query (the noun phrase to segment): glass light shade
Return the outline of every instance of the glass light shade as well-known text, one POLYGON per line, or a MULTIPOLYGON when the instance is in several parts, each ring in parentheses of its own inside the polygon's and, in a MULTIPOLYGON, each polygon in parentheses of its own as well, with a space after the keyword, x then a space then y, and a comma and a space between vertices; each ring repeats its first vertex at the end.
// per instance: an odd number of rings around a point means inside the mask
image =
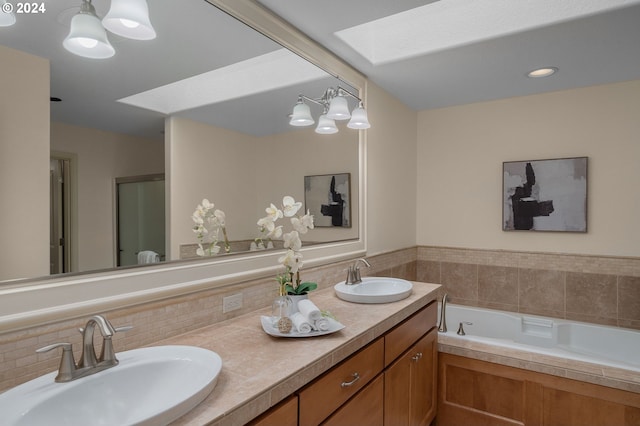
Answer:
POLYGON ((111 5, 109 11, 102 21, 102 23, 106 29, 113 33, 127 38, 139 40, 150 40, 156 38, 156 33, 150 21, 149 17, 148 6, 146 0, 111 0, 111 5))
POLYGON ((371 127, 368 118, 366 110, 361 106, 359 106, 353 110, 352 117, 347 126, 348 128, 355 129, 367 129, 371 127))
POLYGON ((338 132, 338 129, 335 124, 334 120, 327 117, 328 116, 324 114, 319 117, 317 128, 316 126, 315 132, 321 134, 333 134, 338 132))
POLYGON ((98 59, 109 58, 115 54, 115 50, 109 42, 106 33, 99 19, 93 14, 80 12, 72 18, 70 32, 63 42, 63 46, 69 51, 77 55, 89 58, 98 59))
POLYGON ((289 124, 293 126, 309 126, 315 123, 315 122, 311 115, 309 106, 305 103, 299 102, 294 106, 292 115, 289 124))
MULTIPOLYGON (((1 10, 0 13, 0 27, 6 27, 14 25, 16 21, 16 18, 13 12, 4 12, 4 7, 2 12, 1 10)), ((0 1, 0 2, 3 6, 7 3, 6 0, 5 0, 0 1)))
POLYGON ((336 96, 331 100, 330 104, 329 109, 326 115, 329 118, 333 120, 345 120, 351 117, 349 110, 347 99, 342 96, 336 96))

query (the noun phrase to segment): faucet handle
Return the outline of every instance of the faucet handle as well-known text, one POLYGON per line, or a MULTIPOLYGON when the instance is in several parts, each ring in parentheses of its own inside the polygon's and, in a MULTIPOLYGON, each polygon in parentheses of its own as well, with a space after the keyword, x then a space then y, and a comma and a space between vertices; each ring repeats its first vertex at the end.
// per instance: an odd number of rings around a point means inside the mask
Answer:
POLYGON ((38 353, 44 353, 61 347, 63 350, 57 375, 55 378, 55 382, 66 382, 72 380, 74 371, 76 370, 76 365, 72 349, 72 343, 55 343, 35 350, 38 353))
MULTIPOLYGON (((119 362, 116 357, 115 352, 113 348, 112 336, 108 336, 103 338, 103 344, 100 356, 98 361, 113 365, 117 365, 119 362)), ((133 328, 133 326, 127 326, 115 327, 113 332, 124 332, 129 330, 133 328)))
POLYGON ((35 352, 40 353, 48 352, 57 348, 62 347, 64 352, 72 349, 72 344, 70 343, 53 343, 55 344, 48 345, 40 348, 35 350, 35 352))

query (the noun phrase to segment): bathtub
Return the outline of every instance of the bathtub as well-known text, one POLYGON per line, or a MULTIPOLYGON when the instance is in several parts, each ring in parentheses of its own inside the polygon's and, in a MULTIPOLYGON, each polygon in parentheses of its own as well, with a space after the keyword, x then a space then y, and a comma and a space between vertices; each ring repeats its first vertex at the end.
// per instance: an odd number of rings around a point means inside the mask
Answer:
POLYGON ((523 314, 458 305, 448 304, 446 310, 447 333, 439 333, 439 340, 448 345, 465 347, 489 345, 498 349, 503 348, 505 353, 520 352, 539 355, 546 360, 556 358, 580 364, 585 363, 625 370, 631 372, 640 373, 640 331, 619 328, 523 314), (467 335, 461 336, 456 334, 461 322, 467 335))

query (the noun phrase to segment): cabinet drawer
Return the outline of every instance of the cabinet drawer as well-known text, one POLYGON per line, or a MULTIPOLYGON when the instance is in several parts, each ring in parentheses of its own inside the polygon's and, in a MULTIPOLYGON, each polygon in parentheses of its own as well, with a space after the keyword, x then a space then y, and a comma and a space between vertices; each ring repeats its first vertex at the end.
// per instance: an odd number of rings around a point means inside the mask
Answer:
POLYGON ((297 396, 292 396, 280 403, 249 423, 250 426, 297 426, 298 420, 298 400, 297 396))
POLYGON ((368 383, 372 379, 382 371, 384 359, 384 340, 380 338, 348 359, 344 361, 326 373, 299 393, 299 425, 317 425, 368 383))
POLYGON ((408 319, 393 329, 385 335, 385 354, 384 358, 386 367, 401 354, 421 337, 431 329, 436 326, 437 318, 437 301, 432 301, 431 303, 408 319))
POLYGON ((384 417, 384 382, 383 375, 380 375, 354 397, 331 416, 329 419, 322 423, 322 426, 339 426, 350 425, 383 426, 384 417))

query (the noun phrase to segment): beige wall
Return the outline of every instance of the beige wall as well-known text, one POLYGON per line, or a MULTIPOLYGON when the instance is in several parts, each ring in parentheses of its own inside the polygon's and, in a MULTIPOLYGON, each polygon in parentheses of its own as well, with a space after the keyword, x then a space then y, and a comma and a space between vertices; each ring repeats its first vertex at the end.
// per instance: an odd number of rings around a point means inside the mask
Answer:
POLYGON ((0 233, 2 240, 0 247, 0 268, 2 280, 45 275, 49 273, 49 115, 49 62, 41 58, 0 46, 0 62, 2 66, 2 77, 0 81, 0 172, 0 233), (6 206, 17 206, 10 209, 6 206))
POLYGON ((167 120, 165 135, 168 193, 167 198, 169 207, 167 218, 170 251, 167 255, 167 259, 179 259, 179 244, 192 244, 198 242, 192 230, 193 224, 191 217, 197 205, 205 198, 226 213, 228 235, 231 240, 251 238, 244 225, 251 219, 255 223, 255 172, 253 168, 257 157, 253 149, 253 138, 243 134, 177 117, 172 117, 167 120))
POLYGON ((638 117, 640 109, 640 80, 592 87, 419 112, 418 116, 417 243, 422 245, 607 255, 640 256, 640 198, 638 191, 640 180, 640 127, 638 117), (588 156, 588 230, 586 234, 574 233, 503 232, 501 228, 502 161, 588 156))
MULTIPOLYGON (((316 134, 309 128, 278 135, 259 138, 173 116, 167 123, 167 161, 169 165, 170 197, 169 209, 172 258, 179 259, 179 245, 197 243, 192 227, 191 215, 203 198, 207 198, 226 213, 228 237, 232 240, 254 239, 259 236, 256 221, 266 214, 264 210, 271 202, 280 206, 283 195, 291 195, 298 201, 304 202, 304 188, 303 179, 305 175, 348 172, 352 174, 352 196, 358 197, 358 152, 357 133, 346 129, 335 135, 322 136, 316 134)), ((321 241, 353 238, 357 237, 357 207, 352 213, 355 223, 351 229, 338 229, 322 228, 311 231, 303 238, 309 241, 321 241)), ((291 229, 285 222, 279 222, 286 227, 284 232, 291 229)))
POLYGON ((78 202, 76 219, 71 228, 77 231, 77 254, 74 271, 85 271, 115 267, 114 250, 114 223, 115 178, 153 174, 164 172, 164 150, 162 142, 115 133, 80 127, 52 121, 51 126, 51 151, 76 154, 77 162, 77 198, 78 202))
POLYGON ((367 174, 367 243, 369 256, 402 248, 410 247, 416 245, 416 140, 417 114, 377 86, 370 84, 368 89, 367 111, 372 126, 367 132, 367 156, 366 160, 367 174))

